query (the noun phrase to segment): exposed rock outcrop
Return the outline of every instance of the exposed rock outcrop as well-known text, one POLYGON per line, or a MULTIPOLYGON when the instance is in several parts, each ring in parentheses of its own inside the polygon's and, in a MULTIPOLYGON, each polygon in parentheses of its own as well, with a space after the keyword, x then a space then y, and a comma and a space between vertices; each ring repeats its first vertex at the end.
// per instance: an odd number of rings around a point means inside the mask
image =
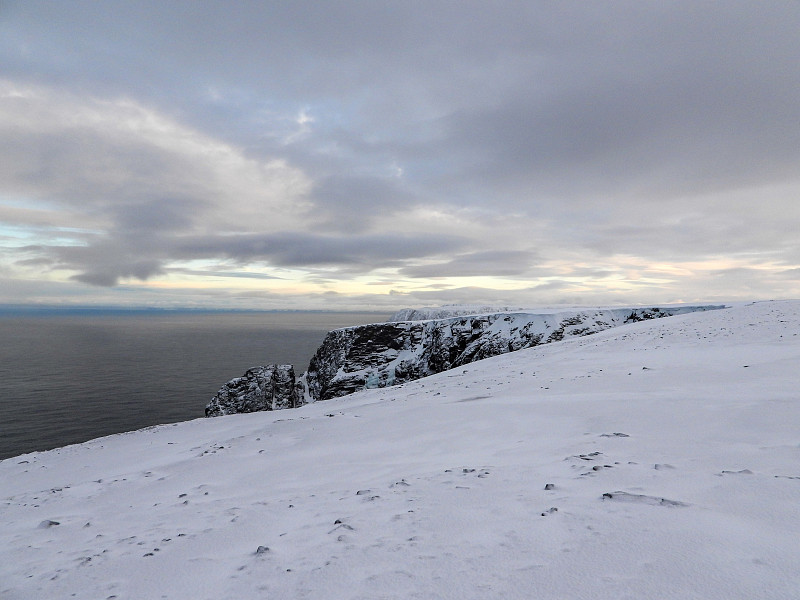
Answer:
POLYGON ((206 410, 207 416, 293 407, 303 403, 343 396, 367 388, 388 387, 424 377, 486 358, 575 336, 584 336, 627 323, 691 312, 723 308, 719 306, 682 307, 593 310, 540 314, 521 312, 506 312, 414 321, 390 322, 344 328, 329 332, 311 360, 308 369, 295 384, 293 371, 289 365, 253 368, 242 377, 229 381, 211 401, 206 410))
POLYGON ((302 391, 297 385, 293 365, 270 365, 251 368, 243 376, 228 381, 217 393, 205 409, 206 416, 219 416, 229 414, 293 408, 303 403, 302 391))

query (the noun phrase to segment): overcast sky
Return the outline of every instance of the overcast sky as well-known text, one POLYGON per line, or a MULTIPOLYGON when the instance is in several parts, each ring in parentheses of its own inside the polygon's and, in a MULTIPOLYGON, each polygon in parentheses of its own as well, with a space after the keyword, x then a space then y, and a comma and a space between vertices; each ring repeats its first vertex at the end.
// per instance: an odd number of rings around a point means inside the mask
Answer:
POLYGON ((334 2, 155 1, 51 2, 0 0, 0 302, 273 308, 393 308, 459 302, 514 305, 651 303, 800 297, 800 1, 714 1, 334 2))

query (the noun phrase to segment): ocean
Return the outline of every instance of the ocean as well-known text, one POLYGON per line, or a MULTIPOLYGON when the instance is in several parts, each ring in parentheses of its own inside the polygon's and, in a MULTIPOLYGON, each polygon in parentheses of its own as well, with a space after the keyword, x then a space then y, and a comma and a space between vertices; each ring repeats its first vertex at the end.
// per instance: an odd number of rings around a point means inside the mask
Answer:
POLYGON ((329 329, 383 321, 389 316, 382 313, 130 311, 53 311, 40 314, 22 312, 0 316, 0 459, 154 425, 203 417, 205 405, 227 380, 242 375, 249 367, 270 363, 293 363, 298 375, 307 368, 309 360, 329 329))

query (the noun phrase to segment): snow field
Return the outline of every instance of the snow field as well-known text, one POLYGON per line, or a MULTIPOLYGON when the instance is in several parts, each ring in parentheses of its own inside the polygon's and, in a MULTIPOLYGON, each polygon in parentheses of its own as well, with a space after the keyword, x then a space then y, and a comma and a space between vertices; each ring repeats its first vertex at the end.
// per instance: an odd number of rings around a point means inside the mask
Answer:
POLYGON ((489 359, 402 386, 368 391, 291 410, 203 419, 103 438, 83 444, 0 461, 0 599, 69 598, 349 598, 726 599, 788 599, 800 597, 800 408, 797 383, 800 352, 800 301, 754 304, 639 323, 489 359))

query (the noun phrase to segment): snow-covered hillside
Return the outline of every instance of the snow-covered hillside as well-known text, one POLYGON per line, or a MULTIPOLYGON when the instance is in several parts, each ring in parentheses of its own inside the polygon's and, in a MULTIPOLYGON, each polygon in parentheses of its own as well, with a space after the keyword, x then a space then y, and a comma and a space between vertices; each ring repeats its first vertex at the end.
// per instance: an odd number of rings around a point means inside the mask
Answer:
POLYGON ((0 596, 5 600, 53 598, 147 598, 236 599, 247 598, 614 599, 794 599, 800 589, 800 394, 800 301, 763 303, 642 322, 484 360, 397 387, 369 390, 287 411, 244 414, 164 426, 0 461, 0 596))
MULTIPOLYGON (((429 320, 364 325, 330 331, 312 359, 304 378, 307 400, 325 400, 365 389, 391 386, 422 378, 494 356, 578 336, 592 335, 610 328, 643 320, 668 317, 698 311, 723 309, 723 305, 685 306, 662 309, 658 307, 642 308, 596 309, 549 313, 496 313, 429 320)), ((208 406, 214 409, 216 397, 208 406)))

